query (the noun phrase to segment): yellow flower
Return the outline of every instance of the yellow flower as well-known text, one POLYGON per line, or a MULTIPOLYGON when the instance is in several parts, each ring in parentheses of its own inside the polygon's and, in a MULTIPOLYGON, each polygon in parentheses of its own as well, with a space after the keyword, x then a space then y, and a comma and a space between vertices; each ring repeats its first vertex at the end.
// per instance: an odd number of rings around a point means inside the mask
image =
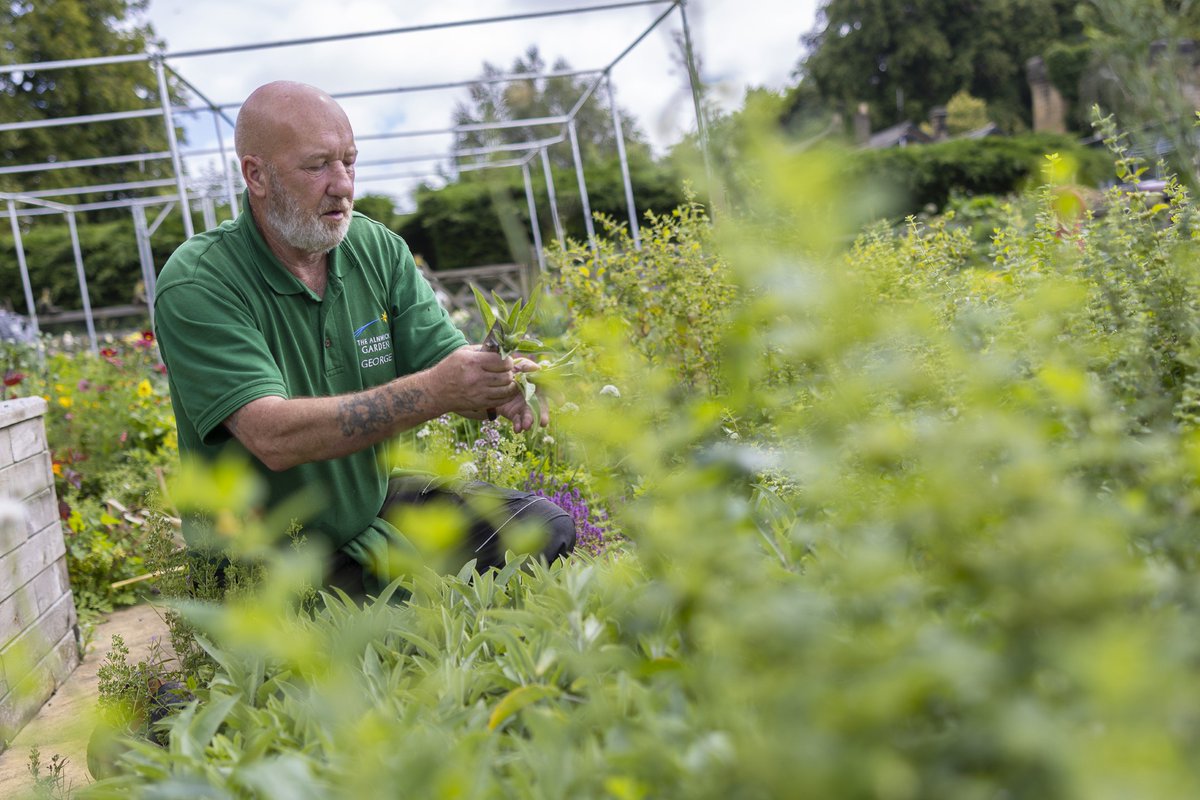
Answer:
POLYGON ((62 469, 61 464, 56 462, 52 464, 52 471, 54 475, 58 476, 62 476, 62 469))
POLYGON ((153 395, 153 388, 149 381, 144 379, 137 385, 137 396, 144 399, 153 395))
POLYGON ((60 396, 57 401, 64 408, 69 408, 72 406, 73 402, 72 398, 69 396, 60 396))

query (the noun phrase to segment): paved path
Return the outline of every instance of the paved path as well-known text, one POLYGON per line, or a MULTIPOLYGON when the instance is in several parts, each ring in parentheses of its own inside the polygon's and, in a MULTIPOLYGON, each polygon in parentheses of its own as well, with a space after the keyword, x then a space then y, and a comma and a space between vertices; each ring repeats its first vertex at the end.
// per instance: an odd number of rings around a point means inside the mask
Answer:
POLYGON ((27 768, 30 749, 35 745, 39 748, 44 774, 51 757, 56 754, 66 757, 66 787, 79 788, 91 782, 86 763, 86 747, 93 728, 98 695, 97 671, 109 651, 112 634, 120 634, 130 651, 129 660, 133 664, 147 658, 154 640, 161 638, 163 646, 169 646, 166 627, 157 610, 149 605, 140 605, 115 611, 95 628, 91 645, 80 665, 43 707, 38 716, 27 725, 0 756, 0 798, 19 798, 29 794, 33 785, 27 768))

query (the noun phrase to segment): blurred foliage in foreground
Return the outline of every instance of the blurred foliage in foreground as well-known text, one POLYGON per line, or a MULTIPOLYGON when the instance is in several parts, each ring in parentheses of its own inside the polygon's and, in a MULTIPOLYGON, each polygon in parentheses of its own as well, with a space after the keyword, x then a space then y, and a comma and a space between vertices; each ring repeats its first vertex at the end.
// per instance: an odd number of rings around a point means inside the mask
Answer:
MULTIPOLYGON (((359 797, 379 794, 420 797, 1075 798, 1200 796, 1197 560, 1200 457, 1195 210, 1185 191, 1172 185, 1163 202, 1137 193, 1107 195, 1103 217, 1084 210, 1066 182, 1069 165, 1049 159, 1046 186, 1006 215, 981 266, 968 232, 944 223, 869 231, 846 253, 841 243, 854 226, 836 153, 797 154, 766 136, 749 147, 743 213, 719 218, 709 241, 734 289, 703 344, 717 376, 695 390, 680 381, 681 360, 635 345, 644 318, 610 311, 643 309, 651 294, 676 288, 605 277, 587 250, 562 265, 622 296, 567 332, 606 391, 577 391, 560 433, 586 452, 630 548, 545 569, 531 565, 475 578, 418 573, 399 579, 408 603, 355 605, 329 596, 310 612, 294 598, 314 577, 303 550, 275 554, 260 591, 218 606, 184 605, 214 663, 213 677, 168 725, 168 745, 135 744, 113 776, 81 793, 90 797, 359 797)), ((208 496, 228 520, 248 519, 243 489, 208 496)), ((637 255, 602 251, 628 269, 637 255)), ((687 317, 671 313, 663 323, 686 329, 687 317)))

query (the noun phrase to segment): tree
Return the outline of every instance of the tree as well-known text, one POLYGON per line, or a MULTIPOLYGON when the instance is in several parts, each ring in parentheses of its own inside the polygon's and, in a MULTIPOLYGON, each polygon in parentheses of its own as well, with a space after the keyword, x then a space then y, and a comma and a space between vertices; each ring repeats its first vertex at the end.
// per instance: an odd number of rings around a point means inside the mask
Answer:
MULTIPOLYGON (((17 0, 0 5, 0 62, 12 64, 141 53, 160 44, 145 16, 146 0, 17 0)), ((0 74, 0 121, 17 122, 159 107, 160 95, 155 73, 148 63, 134 62, 89 67, 47 70, 38 69, 0 74)), ((6 164, 40 163, 167 150, 166 131, 161 116, 116 121, 0 132, 0 154, 6 164)), ((90 185, 167 177, 172 174, 170 161, 160 161, 47 171, 0 176, 0 189, 11 191, 90 185)), ((182 91, 172 84, 169 89, 175 102, 182 102, 182 91)), ((106 193, 108 198, 129 193, 106 193)))
POLYGON ((964 90, 986 102, 993 120, 1012 131, 1029 126, 1030 98, 1025 72, 1026 59, 1043 53, 1050 43, 1082 37, 1082 25, 1075 17, 1076 0, 827 0, 823 2, 814 31, 803 39, 809 53, 798 66, 802 82, 810 79, 821 96, 849 120, 860 101, 870 104, 873 127, 879 128, 907 119, 924 119, 933 106, 945 104, 957 91, 964 90))
MULTIPOLYGON (((488 62, 483 64, 483 78, 490 79, 506 74, 529 74, 529 79, 497 83, 480 82, 469 87, 470 103, 458 103, 453 115, 455 125, 561 116, 568 114, 597 76, 569 76, 545 77, 546 65, 536 46, 532 46, 506 71, 488 62)), ((597 157, 606 158, 616 152, 615 134, 612 123, 607 86, 603 81, 575 116, 582 157, 586 160, 597 157)), ((456 145, 462 149, 532 141, 556 135, 560 129, 549 126, 522 126, 463 132, 456 136, 456 145)), ((630 113, 621 110, 623 132, 630 157, 649 154, 645 139, 630 113)), ((569 145, 559 144, 548 151, 555 166, 572 169, 573 163, 569 145)), ((571 70, 570 64, 560 57, 552 66, 553 73, 571 70)), ((496 154, 493 159, 504 159, 504 154, 496 154)))
POLYGON ((1081 15, 1086 25, 1091 52, 1081 90, 1083 105, 1099 103, 1105 112, 1116 113, 1118 126, 1129 133, 1142 153, 1162 153, 1169 169, 1194 185, 1200 182, 1200 147, 1196 140, 1196 92, 1198 81, 1196 41, 1200 36, 1200 5, 1190 0, 1095 0, 1081 15))
POLYGON ((947 131, 953 136, 985 127, 990 122, 987 103, 981 99, 974 97, 964 90, 960 90, 950 99, 946 105, 947 118, 946 119, 947 131))

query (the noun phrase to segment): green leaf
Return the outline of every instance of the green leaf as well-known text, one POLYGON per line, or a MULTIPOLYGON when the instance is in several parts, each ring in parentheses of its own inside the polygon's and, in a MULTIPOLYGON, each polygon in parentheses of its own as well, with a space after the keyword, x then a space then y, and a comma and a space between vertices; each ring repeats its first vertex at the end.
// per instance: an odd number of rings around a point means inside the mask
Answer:
POLYGON ((489 717, 488 730, 494 730, 510 718, 532 704, 549 697, 557 697, 562 693, 556 686, 535 685, 518 687, 508 692, 495 707, 489 717))
POLYGON ((180 722, 176 724, 173 730, 172 745, 177 743, 181 754, 187 757, 198 759, 203 757, 205 749, 228 715, 241 698, 240 694, 223 696, 214 692, 202 709, 196 710, 196 706, 192 705, 180 715, 180 722))
POLYGON ((515 349, 519 352, 533 353, 542 352, 546 349, 544 344, 539 340, 532 338, 527 338, 519 341, 515 349))
POLYGON ((492 298, 495 304, 497 319, 501 320, 502 326, 509 316, 509 308, 507 304, 494 289, 491 293, 492 298))
POLYGON ((473 282, 470 285, 481 314, 484 324, 485 331, 490 330, 496 318, 493 309, 477 286, 473 282))
POLYGON ((541 291, 540 286, 535 286, 529 298, 517 319, 514 332, 521 336, 526 331, 532 322, 541 298, 541 291))
POLYGON ((514 303, 507 316, 506 323, 508 330, 514 334, 518 334, 517 326, 517 322, 521 314, 523 305, 522 301, 519 297, 514 303))

